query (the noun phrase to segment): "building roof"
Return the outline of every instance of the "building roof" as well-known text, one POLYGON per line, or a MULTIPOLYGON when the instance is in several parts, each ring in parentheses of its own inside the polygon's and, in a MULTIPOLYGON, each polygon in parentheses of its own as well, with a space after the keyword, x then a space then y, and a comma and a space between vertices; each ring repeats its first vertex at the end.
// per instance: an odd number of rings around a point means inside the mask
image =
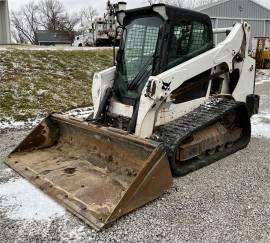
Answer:
POLYGON ((39 43, 71 43, 73 39, 73 37, 71 33, 62 31, 53 31, 43 30, 39 30, 37 31, 36 32, 36 36, 39 43))
MULTIPOLYGON (((233 0, 218 0, 218 1, 208 4, 203 5, 194 9, 197 11, 200 11, 211 8, 212 7, 228 2, 233 0)), ((245 0, 248 1, 253 2, 255 4, 269 11, 270 11, 270 9, 254 0, 245 0)))

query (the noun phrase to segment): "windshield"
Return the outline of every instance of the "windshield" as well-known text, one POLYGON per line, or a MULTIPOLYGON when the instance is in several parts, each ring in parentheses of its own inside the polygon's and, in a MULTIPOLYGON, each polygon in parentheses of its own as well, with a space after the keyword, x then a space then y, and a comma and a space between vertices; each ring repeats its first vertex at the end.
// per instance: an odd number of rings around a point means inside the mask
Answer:
POLYGON ((123 73, 126 77, 127 82, 131 82, 135 78, 138 73, 145 65, 150 60, 151 60, 155 51, 159 32, 159 29, 162 22, 160 18, 156 17, 147 17, 145 18, 140 18, 133 21, 126 27, 125 40, 124 46, 123 65, 124 66, 123 73))
MULTIPOLYGON (((159 33, 160 28, 163 22, 159 17, 152 16, 150 17, 143 17, 132 20, 125 28, 123 34, 122 44, 120 48, 122 51, 121 59, 118 62, 118 75, 117 81, 118 85, 121 90, 122 95, 133 96, 129 93, 130 89, 129 85, 130 86, 134 82, 141 84, 142 80, 147 79, 145 73, 148 72, 150 77, 152 69, 153 57, 155 52, 158 39, 159 33)), ((136 89, 139 88, 135 84, 136 89)), ((139 93, 139 90, 136 91, 139 93)))

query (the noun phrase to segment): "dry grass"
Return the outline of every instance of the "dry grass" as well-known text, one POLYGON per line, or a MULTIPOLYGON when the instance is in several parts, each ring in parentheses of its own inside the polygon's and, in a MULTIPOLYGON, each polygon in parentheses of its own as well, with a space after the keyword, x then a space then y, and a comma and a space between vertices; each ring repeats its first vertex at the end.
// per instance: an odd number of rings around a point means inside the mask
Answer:
POLYGON ((8 50, 0 51, 0 120, 12 118, 16 120, 25 120, 29 118, 34 118, 36 114, 54 112, 70 108, 86 106, 91 104, 91 89, 92 79, 94 72, 99 71, 111 66, 112 60, 112 51, 108 49, 99 49, 86 51, 84 50, 73 51, 55 50, 8 50))

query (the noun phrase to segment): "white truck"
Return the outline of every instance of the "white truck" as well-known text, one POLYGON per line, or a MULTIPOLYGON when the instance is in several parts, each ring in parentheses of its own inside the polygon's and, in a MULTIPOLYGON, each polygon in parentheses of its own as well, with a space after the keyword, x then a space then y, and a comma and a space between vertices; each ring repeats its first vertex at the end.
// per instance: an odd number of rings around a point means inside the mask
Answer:
POLYGON ((97 46, 112 46, 116 40, 115 45, 119 45, 120 38, 120 34, 117 29, 118 25, 115 17, 117 11, 126 10, 126 2, 118 2, 117 4, 113 4, 108 0, 107 3, 106 12, 103 17, 97 17, 94 21, 90 21, 79 29, 80 34, 76 36, 73 45, 74 47, 97 46))

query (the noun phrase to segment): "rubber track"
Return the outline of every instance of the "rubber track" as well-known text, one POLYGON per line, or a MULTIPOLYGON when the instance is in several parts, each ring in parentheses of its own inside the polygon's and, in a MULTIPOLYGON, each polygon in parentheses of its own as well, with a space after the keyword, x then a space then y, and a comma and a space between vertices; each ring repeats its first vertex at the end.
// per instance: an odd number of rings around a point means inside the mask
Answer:
POLYGON ((246 147, 249 143, 251 130, 250 119, 245 103, 226 99, 213 99, 191 112, 176 120, 162 126, 158 127, 151 137, 152 140, 163 143, 170 161, 172 172, 175 176, 182 176, 216 161, 246 147), (183 162, 181 167, 176 165, 176 153, 181 143, 187 138, 197 131, 207 127, 212 124, 223 119, 224 115, 231 111, 236 111, 238 112, 237 116, 241 116, 243 127, 243 136, 240 140, 230 148, 226 149, 222 152, 217 153, 211 156, 210 155, 202 160, 196 159, 190 162, 183 162))

